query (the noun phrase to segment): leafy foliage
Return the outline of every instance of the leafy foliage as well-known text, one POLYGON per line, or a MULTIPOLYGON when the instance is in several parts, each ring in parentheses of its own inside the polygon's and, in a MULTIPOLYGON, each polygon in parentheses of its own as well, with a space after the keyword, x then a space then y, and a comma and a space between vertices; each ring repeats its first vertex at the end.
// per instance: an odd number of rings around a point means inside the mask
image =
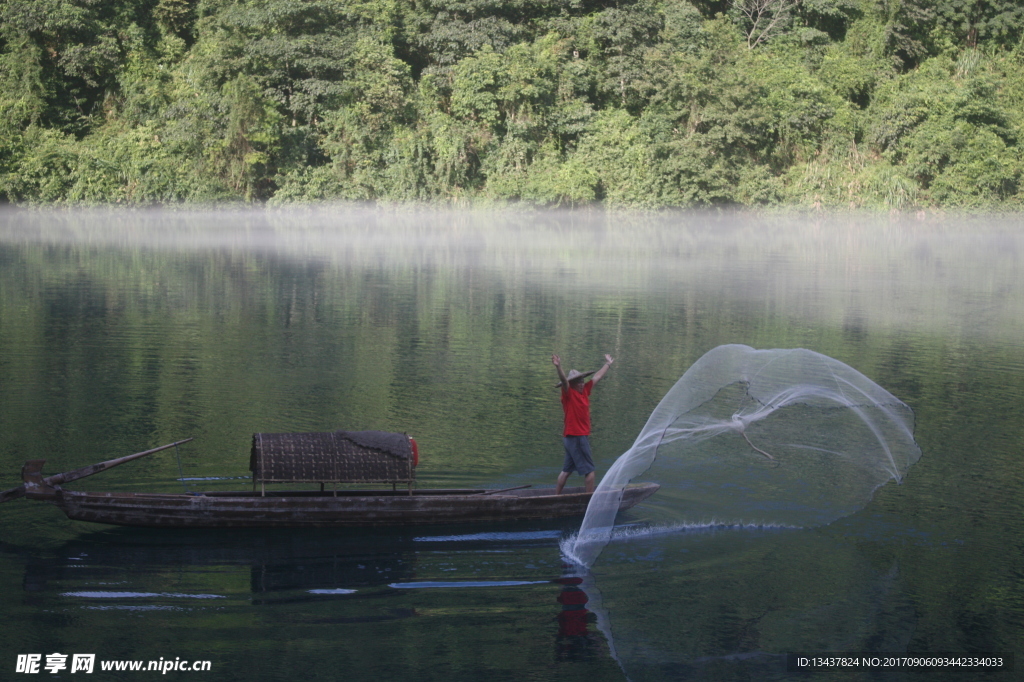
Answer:
POLYGON ((14 202, 155 203, 229 200, 286 202, 323 200, 510 201, 555 205, 590 203, 646 207, 777 203, 888 208, 1013 205, 1021 200, 1024 12, 1014 0, 692 0, 425 0, 0 0, 0 197, 14 202))

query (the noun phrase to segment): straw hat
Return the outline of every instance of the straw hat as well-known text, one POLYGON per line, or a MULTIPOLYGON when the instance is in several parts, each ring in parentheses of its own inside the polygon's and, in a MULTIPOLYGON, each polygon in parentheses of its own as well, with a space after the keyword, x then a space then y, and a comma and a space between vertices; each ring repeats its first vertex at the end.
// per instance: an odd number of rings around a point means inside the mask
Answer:
MULTIPOLYGON (((566 378, 567 383, 571 383, 575 380, 580 379, 584 379, 594 374, 596 371, 581 372, 575 369, 571 369, 566 378)), ((555 384, 556 387, 560 386, 561 382, 555 384)))

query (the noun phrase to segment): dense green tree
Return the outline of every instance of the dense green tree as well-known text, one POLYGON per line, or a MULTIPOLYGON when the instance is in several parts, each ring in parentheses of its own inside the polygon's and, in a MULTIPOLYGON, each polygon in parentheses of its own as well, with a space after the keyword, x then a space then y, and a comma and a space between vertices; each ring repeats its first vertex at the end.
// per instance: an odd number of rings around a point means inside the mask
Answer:
POLYGON ((939 24, 952 33, 958 44, 973 48, 980 42, 994 41, 999 44, 1011 46, 1019 42, 1024 32, 1024 6, 1016 0, 947 0, 935 4, 935 11, 939 24))
POLYGON ((0 0, 0 197, 19 202, 152 203, 234 200, 287 202, 316 200, 519 201, 560 206, 599 201, 610 205, 663 206, 793 203, 808 205, 892 207, 1014 205, 1021 199, 1024 10, 1010 0, 510 0, 0 0))
POLYGON ((5 56, 3 60, 4 80, 18 89, 6 96, 29 102, 32 121, 81 135, 101 112, 104 100, 122 68, 127 52, 144 39, 143 23, 151 11, 152 0, 123 0, 111 3, 100 0, 1 0, 0 5, 0 45, 5 56))
MULTIPOLYGON (((803 25, 812 31, 824 33, 832 40, 836 41, 844 39, 851 23, 862 14, 859 4, 856 0, 804 0, 794 9, 803 25)), ((809 34, 806 39, 812 39, 809 34)))
POLYGON ((957 71, 956 64, 948 60, 933 59, 916 72, 887 86, 880 95, 871 132, 872 140, 892 164, 902 166, 936 202, 945 205, 970 206, 991 206, 1016 195, 1023 167, 1018 142, 1022 121, 1019 110, 1001 107, 995 92, 996 83, 987 69, 976 65, 968 71, 957 71))
POLYGON ((584 57, 593 65, 598 77, 597 82, 602 101, 637 112, 644 103, 646 91, 644 63, 645 52, 653 46, 663 24, 661 15, 651 3, 639 2, 625 8, 611 7, 590 15, 581 25, 578 36, 584 57))

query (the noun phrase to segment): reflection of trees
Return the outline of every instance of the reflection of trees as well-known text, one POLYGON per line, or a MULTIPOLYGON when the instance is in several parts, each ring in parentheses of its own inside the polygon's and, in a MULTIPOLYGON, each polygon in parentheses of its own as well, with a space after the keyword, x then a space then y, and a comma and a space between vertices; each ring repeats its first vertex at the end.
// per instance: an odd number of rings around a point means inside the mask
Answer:
MULTIPOLYGON (((40 242, 5 244, 0 279, 0 381, 6 388, 0 446, 10 487, 25 459, 46 458, 50 471, 65 470, 190 435, 198 439, 181 451, 188 476, 246 476, 248 438, 254 430, 311 431, 335 428, 385 428, 410 431, 425 448, 424 478, 453 471, 515 472, 550 464, 537 433, 558 427, 557 403, 544 393, 549 365, 536 361, 535 349, 577 343, 573 356, 584 362, 594 347, 613 343, 632 358, 595 408, 609 458, 628 447, 643 417, 624 405, 654 405, 703 349, 702 329, 735 329, 759 339, 748 324, 769 290, 789 292, 787 306, 769 317, 768 337, 779 346, 807 343, 793 320, 812 319, 823 346, 842 347, 869 376, 894 376, 904 383, 886 387, 908 401, 921 393, 920 371, 910 380, 905 358, 926 356, 935 346, 877 331, 913 322, 929 329, 961 329, 963 304, 979 294, 978 281, 1013 292, 1013 251, 981 239, 968 244, 969 266, 941 269, 959 247, 932 238, 889 240, 871 225, 829 223, 826 231, 757 221, 758 229, 734 234, 728 220, 696 225, 635 222, 615 227, 583 220, 569 227, 545 213, 527 228, 500 214, 509 230, 485 230, 464 214, 389 217, 384 211, 331 217, 331 230, 322 216, 254 213, 223 217, 215 229, 207 222, 121 216, 101 229, 49 214, 18 214, 10 221, 40 242), (731 296, 723 297, 718 288, 727 262, 731 296), (781 261, 762 262, 764 251, 780 254, 781 261), (906 292, 899 300, 888 296, 891 287, 906 292), (875 276, 886 269, 896 273, 893 280, 875 276)), ((171 453, 104 475, 102 485, 159 481, 179 490, 171 453)), ((984 331, 1016 338, 1024 317, 1021 297, 1006 296, 984 331)))

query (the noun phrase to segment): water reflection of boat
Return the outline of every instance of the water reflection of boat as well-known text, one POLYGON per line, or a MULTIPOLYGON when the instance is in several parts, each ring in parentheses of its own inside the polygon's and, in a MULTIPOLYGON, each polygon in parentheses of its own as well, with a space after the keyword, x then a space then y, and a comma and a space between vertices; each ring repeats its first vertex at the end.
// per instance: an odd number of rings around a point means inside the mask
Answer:
MULTIPOLYGON (((416 572, 415 537, 409 533, 357 529, 259 530, 217 529, 202 531, 171 530, 155 534, 142 529, 120 528, 85 533, 55 549, 20 548, 0 543, 0 554, 9 558, 18 555, 24 566, 23 595, 34 604, 88 611, 156 611, 267 607, 339 600, 349 602, 341 613, 302 613, 303 624, 373 623, 400 620, 415 615, 414 609, 404 604, 394 605, 378 598, 389 593, 386 585, 413 580, 416 572)), ((294 616, 292 610, 277 611, 274 619, 284 621, 294 616)))
POLYGON ((26 553, 24 587, 27 592, 53 591, 52 582, 60 592, 97 591, 116 585, 119 592, 165 592, 168 587, 160 576, 189 574, 199 592, 236 591, 244 584, 251 592, 252 603, 301 600, 303 594, 324 597, 411 579, 415 573, 415 543, 412 535, 340 529, 336 531, 312 530, 251 531, 228 529, 196 532, 171 530, 155 535, 139 529, 116 529, 84 534, 52 551, 26 553))
MULTIPOLYGON (((0 501, 22 496, 53 503, 71 519, 126 526, 195 528, 375 526, 503 521, 522 519, 539 519, 583 515, 592 496, 581 488, 566 488, 559 496, 551 489, 528 490, 528 486, 509 489, 413 489, 413 480, 418 457, 415 441, 405 435, 376 432, 334 432, 307 434, 255 434, 250 465, 254 482, 254 491, 216 491, 187 493, 90 492, 65 490, 61 485, 178 444, 173 444, 45 478, 41 475, 44 460, 27 461, 22 471, 23 485, 0 494, 0 501), (320 490, 267 491, 267 483, 319 483, 320 490), (391 483, 392 490, 338 489, 338 483, 391 483)), ((646 483, 624 489, 619 509, 628 509, 658 491, 658 484, 646 483)))

